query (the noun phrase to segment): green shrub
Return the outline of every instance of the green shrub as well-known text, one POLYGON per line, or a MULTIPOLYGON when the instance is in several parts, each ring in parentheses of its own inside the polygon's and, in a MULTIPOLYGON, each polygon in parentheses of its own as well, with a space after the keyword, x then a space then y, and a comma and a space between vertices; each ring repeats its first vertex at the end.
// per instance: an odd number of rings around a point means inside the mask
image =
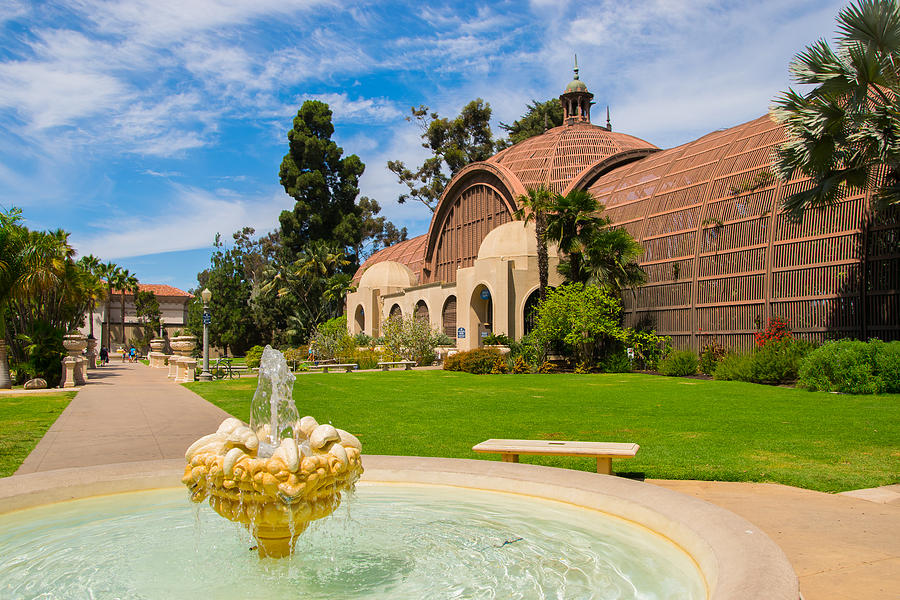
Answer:
POLYGON ((591 370, 590 366, 585 362, 582 361, 577 364, 574 370, 574 374, 590 374, 591 370))
POLYGON ((492 333, 484 338, 483 341, 484 345, 495 345, 510 346, 511 340, 508 336, 502 333, 492 333))
POLYGON ((350 354, 356 346, 347 329, 346 316, 341 316, 329 320, 319 325, 313 336, 315 354, 317 359, 332 359, 350 354))
POLYGON ((752 371, 753 356, 749 353, 728 352, 718 363, 712 375, 717 380, 751 381, 752 371))
MULTIPOLYGON (((632 368, 643 369, 656 369, 660 359, 671 351, 671 336, 660 336, 653 332, 628 328, 624 330, 623 348, 633 348, 635 355, 634 364, 629 364, 629 372, 632 368)), ((623 371, 607 371, 611 372, 625 372, 623 371)))
POLYGON ((791 382, 797 379, 801 361, 814 347, 808 342, 788 337, 769 341, 755 351, 752 355, 750 382, 756 383, 771 384, 775 385, 791 382))
POLYGON ((517 374, 528 374, 532 372, 527 362, 523 356, 517 356, 514 361, 514 364, 512 369, 512 373, 517 374))
POLYGON ((388 349, 388 354, 391 360, 411 360, 420 365, 427 365, 433 363, 436 357, 435 350, 440 335, 438 331, 432 329, 427 319, 412 317, 392 316, 383 323, 383 336, 384 344, 388 349))
POLYGON ((353 336, 353 340, 357 347, 370 347, 374 341, 372 337, 363 332, 360 332, 353 336))
POLYGON ((841 340, 826 343, 809 354, 800 367, 798 386, 811 390, 831 391, 854 394, 890 393, 900 392, 900 342, 884 343, 877 339, 866 342, 851 340, 841 340))
POLYGON ((455 346, 455 339, 450 338, 446 333, 440 331, 435 334, 433 341, 438 346, 455 346))
POLYGON ((378 367, 377 363, 383 361, 384 357, 382 353, 377 351, 366 349, 357 349, 348 356, 341 357, 339 362, 348 363, 354 363, 358 364, 360 370, 367 369, 374 369, 378 367))
POLYGON ((725 357, 727 352, 725 347, 712 340, 705 345, 701 350, 699 358, 699 371, 708 375, 714 375, 713 374, 721 360, 725 357))
POLYGON ((556 367, 552 362, 548 361, 544 361, 539 367, 537 371, 540 374, 550 374, 556 372, 556 367))
POLYGON ((498 359, 504 360, 499 350, 492 348, 479 348, 472 350, 458 353, 448 358, 444 361, 444 369, 452 371, 461 371, 476 374, 488 374, 492 372, 494 365, 498 359))
POLYGON ((661 374, 668 376, 682 376, 693 375, 697 373, 698 363, 697 355, 691 350, 677 350, 672 352, 660 361, 658 367, 661 374))
POLYGON ((792 382, 798 378, 798 371, 803 358, 815 347, 808 342, 791 338, 783 338, 779 340, 770 340, 762 346, 749 353, 729 353, 719 363, 713 373, 714 378, 718 380, 733 380, 774 385, 792 382))
POLYGON ((632 371, 632 363, 625 352, 624 350, 620 352, 610 353, 602 359, 598 365, 600 371, 606 373, 627 373, 632 371))
POLYGON ((42 320, 36 320, 33 324, 30 335, 19 334, 18 341, 25 355, 25 360, 15 365, 15 384, 23 384, 26 380, 39 377, 45 379, 49 387, 56 387, 60 382, 62 375, 62 360, 68 355, 63 345, 63 331, 56 328, 42 320))
POLYGON ((247 350, 245 357, 245 361, 248 368, 258 368, 260 365, 261 356, 262 356, 264 348, 258 345, 256 345, 247 350))
POLYGON ((501 356, 495 360, 491 370, 491 374, 506 374, 509 372, 509 368, 505 358, 501 356))

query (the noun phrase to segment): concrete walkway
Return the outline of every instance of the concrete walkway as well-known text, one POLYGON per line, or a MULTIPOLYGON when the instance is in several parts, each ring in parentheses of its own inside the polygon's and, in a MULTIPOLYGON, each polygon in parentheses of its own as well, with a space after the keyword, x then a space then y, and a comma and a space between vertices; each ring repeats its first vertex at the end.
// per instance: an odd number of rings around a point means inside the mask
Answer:
MULTIPOLYGON (((688 481, 652 481, 648 482, 697 497, 727 509, 759 526, 784 550, 799 577, 804 600, 900 600, 900 489, 896 486, 832 495, 774 484, 688 481)), ((227 414, 187 389, 166 379, 167 370, 151 369, 145 365, 113 362, 106 368, 91 371, 91 382, 82 389, 15 474, 21 474, 75 467, 183 457, 184 450, 199 437, 215 430, 227 414)))
POLYGON ((152 369, 140 363, 122 363, 114 361, 105 367, 89 371, 90 381, 79 392, 16 472, 22 474, 74 467, 183 457, 185 449, 200 436, 213 432, 228 414, 182 386, 167 380, 167 369, 152 369))

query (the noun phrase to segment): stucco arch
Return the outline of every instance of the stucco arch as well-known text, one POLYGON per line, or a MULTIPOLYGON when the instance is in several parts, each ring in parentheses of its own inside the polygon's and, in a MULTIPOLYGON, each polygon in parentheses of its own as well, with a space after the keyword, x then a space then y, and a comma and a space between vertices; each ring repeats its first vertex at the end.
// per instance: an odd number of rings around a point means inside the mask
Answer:
POLYGON ((365 331, 365 310, 362 304, 359 304, 354 311, 353 323, 352 328, 352 333, 357 334, 365 331))
POLYGON ((429 317, 430 311, 427 302, 423 299, 419 299, 415 304, 412 313, 414 317, 422 319, 429 321, 429 317))
POLYGON ((468 315, 467 316, 469 335, 473 336, 469 346, 473 348, 476 348, 482 345, 482 331, 488 331, 493 332, 494 328, 494 311, 493 302, 495 297, 494 291, 487 281, 482 280, 475 284, 470 295, 467 308, 468 315), (481 292, 486 289, 489 294, 488 300, 481 298, 481 292))

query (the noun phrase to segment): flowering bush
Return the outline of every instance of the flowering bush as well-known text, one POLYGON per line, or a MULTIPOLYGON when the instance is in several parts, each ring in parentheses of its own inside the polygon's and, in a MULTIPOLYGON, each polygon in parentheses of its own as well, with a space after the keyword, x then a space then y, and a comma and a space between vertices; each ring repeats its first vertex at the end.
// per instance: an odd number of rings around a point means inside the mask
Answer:
POLYGON ((780 341, 786 339, 793 337, 792 336, 788 322, 777 317, 769 320, 767 327, 762 331, 757 331, 754 336, 757 347, 762 347, 772 341, 780 341))
POLYGON ((392 316, 384 322, 382 331, 383 335, 383 343, 387 346, 389 353, 393 360, 401 359, 414 361, 420 365, 431 364, 435 359, 434 350, 440 340, 440 332, 433 330, 427 320, 414 317, 404 318, 400 316, 392 316))

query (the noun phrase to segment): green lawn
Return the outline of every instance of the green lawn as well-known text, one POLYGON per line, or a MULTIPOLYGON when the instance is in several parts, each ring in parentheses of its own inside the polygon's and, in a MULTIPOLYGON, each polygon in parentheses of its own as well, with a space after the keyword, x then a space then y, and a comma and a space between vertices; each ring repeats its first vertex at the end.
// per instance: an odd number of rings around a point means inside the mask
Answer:
POLYGON ((12 475, 22 462, 34 448, 45 433, 73 398, 76 392, 49 392, 45 394, 22 394, 0 395, 0 477, 12 475))
MULTIPOLYGON (((488 438, 523 438, 634 442, 642 447, 635 459, 613 460, 613 470, 650 478, 777 482, 831 493, 900 482, 900 395, 848 396, 750 384, 630 374, 575 375, 477 375, 442 371, 298 375, 293 394, 301 416, 311 414, 321 422, 330 422, 359 436, 365 453, 499 459, 496 455, 475 455, 470 447, 488 438)), ((256 378, 235 381, 186 384, 191 389, 246 422, 256 378)), ((521 461, 584 470, 596 468, 592 459, 523 456, 521 461)))

